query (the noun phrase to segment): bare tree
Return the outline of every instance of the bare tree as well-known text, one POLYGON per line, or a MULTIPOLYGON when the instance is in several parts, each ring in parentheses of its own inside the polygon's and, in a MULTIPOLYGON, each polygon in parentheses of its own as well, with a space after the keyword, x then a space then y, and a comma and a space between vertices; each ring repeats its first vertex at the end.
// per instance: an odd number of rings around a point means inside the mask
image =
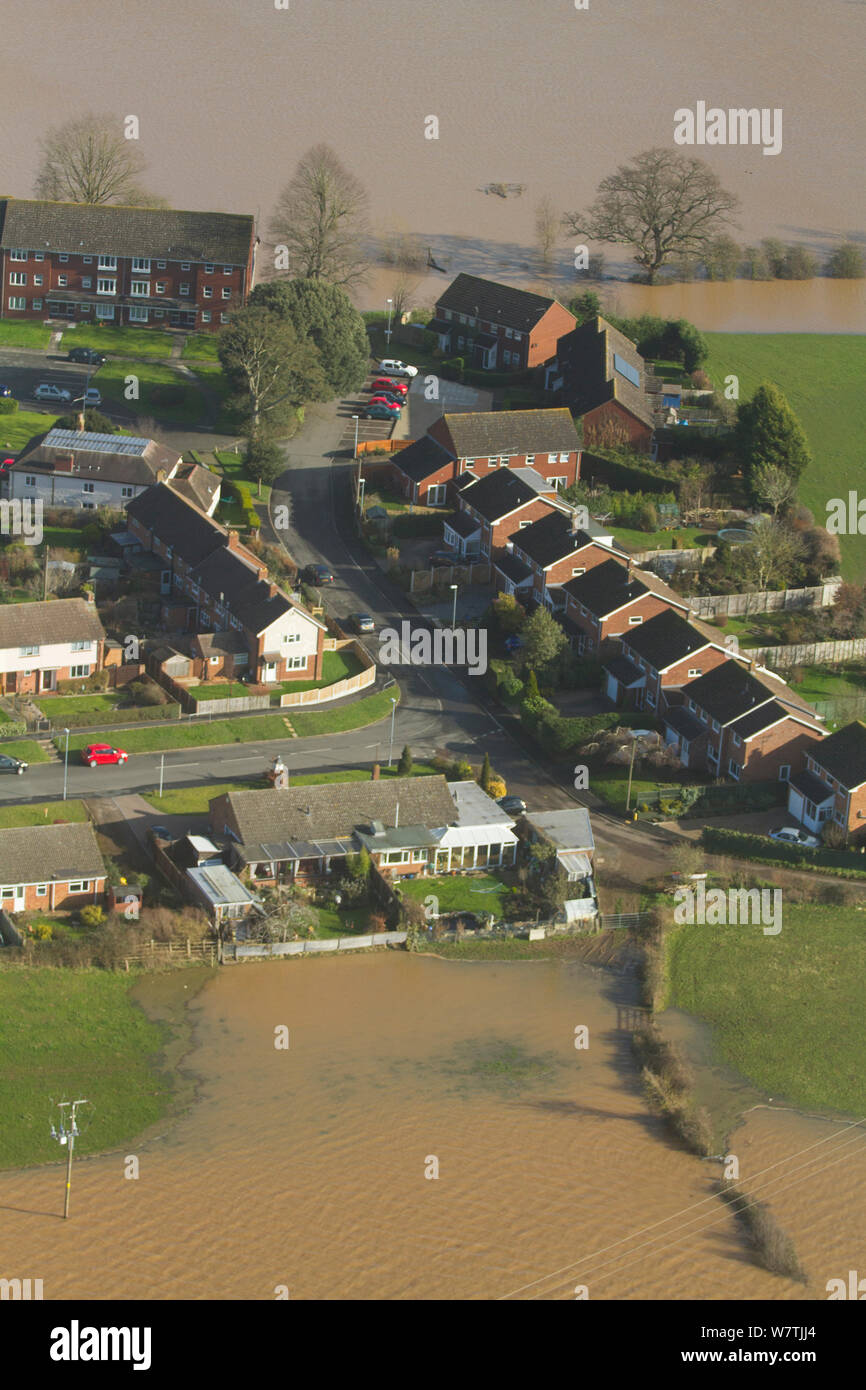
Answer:
POLYGON ((400 274, 392 286, 390 296, 392 300, 392 318, 394 323, 399 324, 404 313, 408 311, 411 307, 420 283, 417 279, 413 279, 405 274, 400 274))
POLYGON ((720 225, 731 220, 730 215, 739 205, 738 199, 724 190, 715 174, 703 161, 656 147, 637 156, 631 163, 623 165, 600 183, 597 199, 585 213, 567 214, 563 221, 569 234, 597 241, 630 245, 636 249, 635 262, 645 270, 649 284, 653 284, 658 270, 672 258, 699 255, 718 234, 720 225))
POLYGON ((542 259, 545 265, 549 264, 552 251, 560 234, 561 226, 561 217, 555 208, 553 202, 549 196, 544 196, 537 204, 535 210, 535 226, 536 238, 542 259))
POLYGON ((289 257, 289 273, 295 278, 322 279, 340 287, 356 283, 363 277, 365 265, 361 244, 366 232, 367 194, 360 182, 346 170, 330 147, 320 144, 310 149, 301 159, 292 178, 279 195, 269 226, 270 235, 274 242, 287 248, 289 257))
POLYGON ((404 270, 417 270, 423 267, 426 261, 426 253, 419 237, 415 233, 411 233, 404 225, 394 222, 387 225, 379 237, 379 256, 385 264, 394 266, 404 270))
POLYGON ((38 198, 96 205, 100 204, 163 207, 168 205, 166 201, 146 191, 139 182, 147 163, 136 141, 127 139, 124 134, 122 120, 110 114, 87 113, 50 130, 41 143, 42 156, 33 188, 38 198))
POLYGON ((804 543, 800 536, 790 528, 774 520, 767 519, 753 527, 751 540, 743 549, 743 560, 746 571, 754 580, 759 591, 764 591, 770 583, 787 584, 795 567, 804 556, 804 543))
POLYGON ((756 469, 752 477, 752 490, 758 499, 772 507, 774 517, 778 516, 778 512, 794 499, 796 494, 797 480, 788 472, 774 464, 766 463, 756 469))

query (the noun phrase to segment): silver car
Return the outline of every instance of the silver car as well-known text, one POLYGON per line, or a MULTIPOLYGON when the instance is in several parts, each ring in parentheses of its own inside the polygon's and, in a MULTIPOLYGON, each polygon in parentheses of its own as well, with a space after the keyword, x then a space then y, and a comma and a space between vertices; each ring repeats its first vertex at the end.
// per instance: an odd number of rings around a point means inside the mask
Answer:
POLYGON ((71 402, 72 397, 70 391, 55 385, 46 383, 42 383, 37 385, 33 393, 33 399, 65 403, 71 402))

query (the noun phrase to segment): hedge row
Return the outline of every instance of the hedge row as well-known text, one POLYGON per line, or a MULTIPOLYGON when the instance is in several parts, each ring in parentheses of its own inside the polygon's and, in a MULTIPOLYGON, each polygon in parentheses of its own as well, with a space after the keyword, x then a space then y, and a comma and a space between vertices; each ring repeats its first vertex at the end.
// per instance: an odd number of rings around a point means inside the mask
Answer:
POLYGON ((615 710, 597 715, 584 717, 566 717, 561 715, 551 703, 540 697, 524 701, 520 709, 521 723, 544 748, 560 755, 570 753, 602 732, 620 727, 647 727, 647 717, 645 713, 631 711, 615 710))
MULTIPOLYGON (((165 704, 152 706, 138 706, 108 710, 82 712, 77 714, 68 714, 64 717, 70 729, 85 729, 93 727, 106 728, 112 725, 120 725, 162 720, 177 719, 180 715, 180 705, 174 701, 165 704)), ((51 709, 46 701, 45 707, 46 717, 51 717, 51 709)))
POLYGON ((637 468, 583 450, 581 458, 581 477, 584 481, 601 482, 618 491, 641 491, 660 494, 672 492, 678 494, 678 482, 656 466, 648 456, 646 468, 637 468))
POLYGON ((758 835, 718 828, 705 827, 702 834, 702 845, 710 853, 723 854, 770 864, 783 864, 796 869, 822 868, 849 877, 866 877, 866 853, 861 854, 850 850, 810 849, 773 840, 758 835))

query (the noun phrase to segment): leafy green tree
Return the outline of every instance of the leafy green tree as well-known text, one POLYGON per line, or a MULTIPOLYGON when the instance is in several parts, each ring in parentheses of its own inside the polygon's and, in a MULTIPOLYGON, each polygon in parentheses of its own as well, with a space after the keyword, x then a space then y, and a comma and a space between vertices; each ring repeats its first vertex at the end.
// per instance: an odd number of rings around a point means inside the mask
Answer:
POLYGON ((267 308, 279 318, 290 323, 300 339, 312 340, 318 350, 326 384, 322 399, 341 397, 362 387, 367 374, 370 349, 364 321, 343 290, 320 279, 284 279, 257 286, 250 296, 249 304, 267 308))
POLYGON ((523 699, 527 700, 540 698, 540 692, 536 674, 534 669, 530 669, 523 691, 523 699))
POLYGON ((535 670, 543 668, 557 657, 567 641, 564 631, 546 607, 539 607, 527 621, 522 630, 523 652, 525 663, 535 670))
POLYGON ((802 427, 781 390, 774 383, 763 383, 748 402, 739 405, 734 444, 751 495, 756 498, 756 479, 762 476, 760 470, 769 465, 779 468, 797 480, 812 460, 802 427))
POLYGON ((780 278, 788 280, 805 280, 814 278, 818 272, 818 262, 816 257, 804 246, 797 244, 791 244, 786 249, 780 278))
POLYGON ((259 484, 264 483, 270 486, 274 484, 287 467, 287 459, 278 444, 264 435, 252 437, 248 442, 246 454, 246 466, 251 476, 257 479, 259 484))
POLYGON ((371 859, 367 848, 363 846, 357 854, 346 856, 346 868, 350 876, 354 879, 367 882, 371 871, 371 859))
POLYGON ((492 772, 489 753, 485 752, 481 771, 479 776, 478 783, 481 788, 484 792, 488 792, 490 787, 492 772))
POLYGON ((499 632, 505 637, 515 635, 521 630, 526 618, 526 613, 514 595, 510 595, 503 592, 494 599, 492 605, 494 615, 499 632))
POLYGON ((324 398, 325 380, 317 348, 311 341, 301 339, 292 325, 263 307, 253 306, 238 310, 219 336, 218 356, 227 378, 246 417, 252 438, 261 435, 266 421, 272 430, 287 422, 291 412, 307 401, 324 398))
POLYGON ((402 777, 407 777, 411 776, 413 767, 413 757, 411 749, 407 743, 403 749, 398 764, 398 775, 402 777))
POLYGON ((600 299, 596 292, 588 290, 570 300, 566 306, 580 324, 599 316, 602 311, 600 299))
POLYGON ((723 235, 710 240, 703 257, 704 264, 708 278, 713 281, 730 281, 735 279, 743 257, 743 252, 739 243, 728 235, 723 235))
MULTIPOLYGON (((96 409, 85 409, 84 414, 84 427, 86 431, 96 433, 111 434, 119 432, 121 427, 115 424, 106 416, 96 409)), ((72 412, 58 418, 56 422, 56 428, 70 430, 78 430, 78 413, 72 412)))
POLYGON ((861 248, 855 243, 845 243, 834 249, 828 258, 825 265, 825 274, 833 278, 848 279, 858 279, 866 277, 866 263, 861 248))

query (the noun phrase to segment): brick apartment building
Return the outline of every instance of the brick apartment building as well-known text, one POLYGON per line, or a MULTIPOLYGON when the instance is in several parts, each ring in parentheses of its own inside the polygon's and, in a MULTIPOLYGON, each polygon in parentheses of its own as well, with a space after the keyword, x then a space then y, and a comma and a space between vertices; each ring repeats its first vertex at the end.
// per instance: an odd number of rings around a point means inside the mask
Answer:
POLYGON ((230 310, 244 304, 253 282, 256 238, 253 218, 248 215, 80 204, 7 198, 0 201, 0 319, 67 319, 73 323, 147 326, 217 332, 225 323, 230 310))
POLYGON ((439 348, 448 355, 462 356, 467 366, 481 370, 518 371, 544 364, 556 355, 557 341, 576 327, 575 317, 553 299, 477 277, 461 273, 437 300, 433 318, 425 327, 437 335, 439 348))

